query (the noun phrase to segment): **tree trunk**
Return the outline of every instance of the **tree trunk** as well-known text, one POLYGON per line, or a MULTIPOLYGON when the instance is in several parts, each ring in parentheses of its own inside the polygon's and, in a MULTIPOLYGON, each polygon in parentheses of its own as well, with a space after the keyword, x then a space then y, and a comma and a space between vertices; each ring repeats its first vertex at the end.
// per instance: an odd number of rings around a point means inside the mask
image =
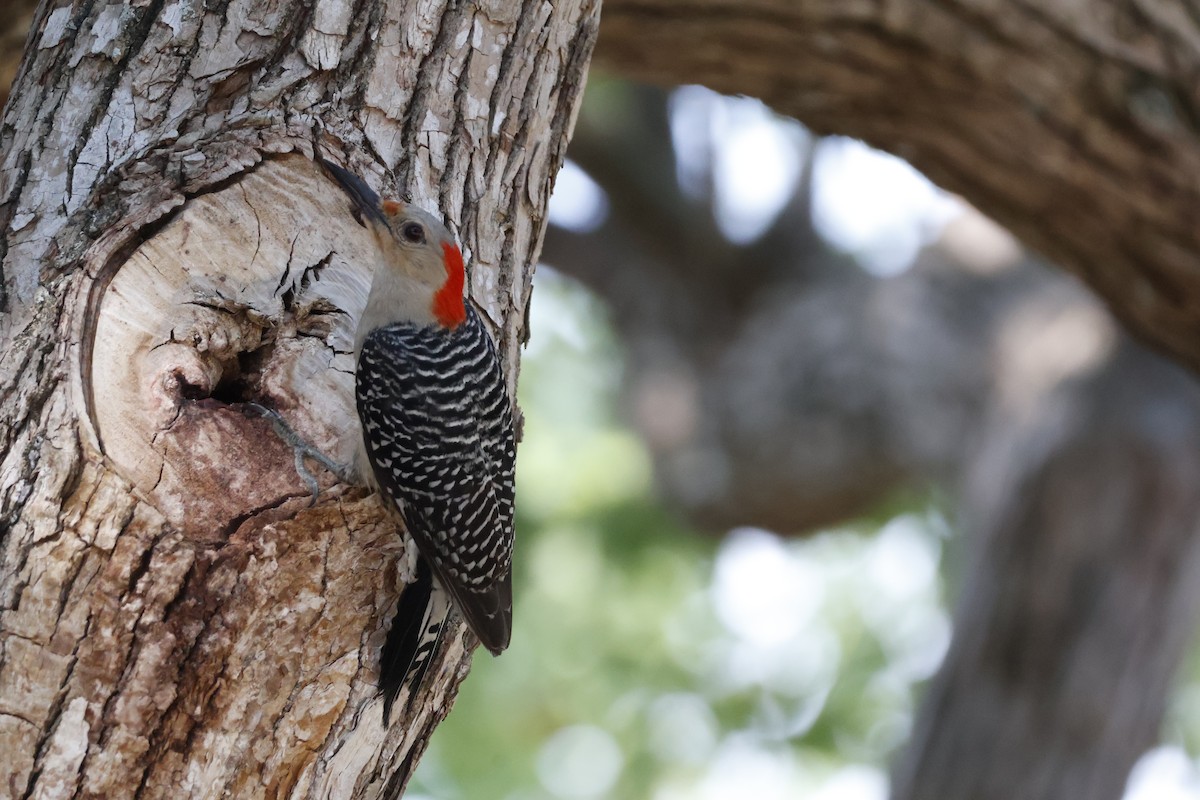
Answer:
POLYGON ((4 239, 0 239, 0 614, 0 790, 14 797, 371 797, 397 795, 468 668, 471 643, 459 628, 440 651, 427 692, 385 731, 375 690, 377 653, 405 574, 402 539, 375 496, 326 481, 315 509, 287 451, 261 417, 243 412, 250 399, 279 409, 299 433, 343 459, 354 438, 348 339, 364 297, 367 262, 362 235, 340 191, 313 165, 314 151, 354 168, 379 188, 444 212, 469 258, 471 293, 494 328, 514 383, 532 268, 544 228, 545 204, 569 134, 596 30, 598 3, 302 2, 236 0, 232 4, 42 5, 2 122, 4 239))
POLYGON ((1091 284, 1135 332, 1195 368, 1200 368, 1200 234, 1193 211, 1200 206, 1200 84, 1200 16, 1192 4, 1164 0, 1005 2, 982 0, 934 3, 905 0, 884 3, 778 0, 606 0, 598 62, 628 77, 668 84, 700 83, 721 92, 755 96, 820 132, 854 136, 907 159, 945 189, 960 193, 1031 246, 1091 284))
MULTIPOLYGON (((913 734, 895 773, 894 800, 1054 800, 1061 798, 1120 800, 1133 762, 1157 741, 1171 681, 1193 635, 1200 592, 1200 389, 1191 376, 1127 343, 1103 370, 1084 369, 1033 403, 1000 400, 993 406, 987 443, 969 467, 963 510, 973 552, 954 622, 955 639, 921 706, 913 734)), ((1044 354, 1014 354, 1030 362, 1044 354)))

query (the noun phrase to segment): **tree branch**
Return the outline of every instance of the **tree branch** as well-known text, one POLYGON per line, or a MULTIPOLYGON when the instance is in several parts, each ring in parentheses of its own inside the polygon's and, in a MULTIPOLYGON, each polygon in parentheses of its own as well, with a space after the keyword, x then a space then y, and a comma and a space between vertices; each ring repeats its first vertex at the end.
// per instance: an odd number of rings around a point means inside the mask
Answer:
POLYGON ((1085 279, 1134 331, 1193 367, 1200 367, 1200 234, 1191 211, 1200 205, 1200 187, 1192 177, 1200 172, 1200 107, 1194 78, 1200 65, 1200 20, 1161 0, 1130 5, 1109 1, 1090 4, 1086 15, 1064 0, 1048 3, 983 2, 856 4, 784 0, 689 2, 670 0, 612 0, 606 4, 599 62, 622 75, 666 84, 701 83, 724 93, 754 95, 819 132, 852 135, 907 159, 942 186, 959 193, 1046 256, 1085 279))

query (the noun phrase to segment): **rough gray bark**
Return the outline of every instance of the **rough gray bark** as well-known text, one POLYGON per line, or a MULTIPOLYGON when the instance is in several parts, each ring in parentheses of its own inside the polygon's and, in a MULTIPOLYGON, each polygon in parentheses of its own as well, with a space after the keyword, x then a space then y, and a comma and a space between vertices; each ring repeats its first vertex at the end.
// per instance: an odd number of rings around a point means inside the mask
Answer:
POLYGON ((374 690, 377 651, 403 579, 400 538, 378 499, 346 487, 330 487, 312 510, 289 453, 262 420, 239 410, 248 398, 279 407, 300 432, 335 453, 353 433, 347 410, 350 373, 345 346, 365 265, 344 201, 311 163, 314 150, 350 164, 381 188, 445 213, 471 263, 471 292, 498 334, 514 382, 532 265, 540 245, 546 201, 571 128, 596 29, 597 2, 244 2, 202 9, 179 3, 42 5, 0 129, 0 220, 0 681, 0 790, 16 797, 359 797, 392 796, 402 787, 468 667, 471 645, 461 630, 447 638, 427 694, 385 732, 374 690))
POLYGON ((821 133, 849 134, 905 158, 946 189, 958 192, 1042 254, 1086 280, 1136 332, 1195 368, 1200 366, 1200 234, 1193 212, 1200 204, 1200 110, 1195 76, 1200 65, 1200 16, 1192 4, 1161 0, 1021 3, 996 0, 958 0, 949 3, 769 0, 607 0, 598 62, 625 76, 666 84, 700 83, 726 93, 756 96, 821 133))

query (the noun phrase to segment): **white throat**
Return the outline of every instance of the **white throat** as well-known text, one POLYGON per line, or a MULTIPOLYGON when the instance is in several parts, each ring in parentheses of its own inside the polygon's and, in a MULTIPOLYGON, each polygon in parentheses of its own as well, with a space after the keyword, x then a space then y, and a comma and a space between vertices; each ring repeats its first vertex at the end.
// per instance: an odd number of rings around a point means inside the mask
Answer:
POLYGON ((356 330, 354 351, 356 360, 364 340, 371 331, 398 322, 407 322, 420 326, 433 325, 436 321, 432 309, 432 299, 429 288, 409 277, 395 274, 394 270, 378 267, 374 275, 368 301, 356 330))

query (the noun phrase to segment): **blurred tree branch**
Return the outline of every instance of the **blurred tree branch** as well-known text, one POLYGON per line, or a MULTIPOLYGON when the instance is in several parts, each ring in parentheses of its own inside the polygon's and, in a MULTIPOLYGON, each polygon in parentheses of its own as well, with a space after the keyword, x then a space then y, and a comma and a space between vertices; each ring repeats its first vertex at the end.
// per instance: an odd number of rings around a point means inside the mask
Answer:
POLYGON ((1034 248, 1082 277, 1141 335, 1194 367, 1200 366, 1200 232, 1193 215, 1200 202, 1200 113, 1196 75, 1200 65, 1200 14, 1164 0, 1128 4, 1105 0, 1081 5, 1063 0, 1041 3, 871 3, 715 0, 608 0, 596 61, 623 76, 664 84, 699 83, 724 93, 753 95, 820 132, 852 135, 907 159, 942 186, 963 195, 1034 248))
POLYGON ((665 98, 660 90, 629 86, 617 108, 585 105, 570 154, 608 192, 610 213, 601 226, 583 234, 552 226, 547 235, 544 258, 582 280, 607 299, 632 361, 626 404, 651 446, 663 490, 699 526, 716 529, 747 523, 785 532, 808 529, 865 514, 890 491, 932 477, 953 474, 971 443, 971 427, 990 395, 984 353, 996 318, 1020 294, 1049 287, 1087 302, 1081 293, 1021 259, 994 275, 973 273, 943 251, 929 251, 911 272, 890 280, 872 280, 846 256, 833 252, 812 229, 807 166, 787 206, 762 236, 746 245, 731 244, 717 228, 713 197, 687 197, 674 176, 675 157, 665 125, 646 122, 665 115, 665 98), (668 222, 685 209, 687 220, 668 222), (628 121, 615 131, 612 117, 628 121))
POLYGON ((630 86, 585 106, 569 153, 608 193, 610 213, 596 229, 581 233, 551 227, 543 256, 603 295, 630 354, 624 402, 652 451, 664 495, 696 524, 718 530, 745 523, 794 533, 869 514, 898 490, 932 483, 946 488, 975 552, 963 577, 952 650, 927 696, 909 749, 897 766, 896 798, 1119 798, 1131 764, 1155 741, 1171 677, 1194 624, 1200 549, 1194 534, 1200 511, 1200 392, 1190 376, 1127 340, 1092 298, 1071 280, 1040 266, 976 214, 958 220, 905 274, 875 279, 823 243, 810 223, 810 183, 802 178, 786 208, 760 239, 742 246, 725 240, 715 223, 713 189, 689 196, 665 166, 673 165, 663 92, 630 86))

